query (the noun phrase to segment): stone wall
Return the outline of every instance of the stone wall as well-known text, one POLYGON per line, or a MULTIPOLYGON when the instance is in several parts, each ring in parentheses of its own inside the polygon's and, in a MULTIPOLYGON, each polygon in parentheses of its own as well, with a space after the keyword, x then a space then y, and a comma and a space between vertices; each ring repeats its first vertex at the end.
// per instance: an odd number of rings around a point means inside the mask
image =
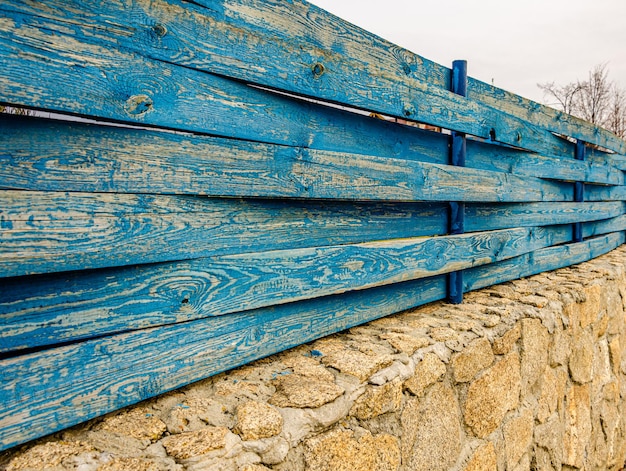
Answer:
POLYGON ((467 294, 464 304, 455 306, 439 303, 376 321, 251 364, 10 452, 0 458, 5 470, 178 470, 287 471, 310 470, 346 471, 527 470, 620 470, 626 457, 626 322, 626 247, 588 263, 467 294))

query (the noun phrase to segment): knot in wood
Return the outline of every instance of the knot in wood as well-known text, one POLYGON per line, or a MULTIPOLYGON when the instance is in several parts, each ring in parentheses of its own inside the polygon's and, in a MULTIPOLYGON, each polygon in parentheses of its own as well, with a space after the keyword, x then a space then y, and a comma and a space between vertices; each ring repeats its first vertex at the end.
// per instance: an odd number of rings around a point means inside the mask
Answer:
POLYGON ((163 24, 157 23, 152 27, 153 31, 157 37, 164 37, 167 33, 167 29, 163 24))
POLYGON ((132 116, 139 116, 145 114, 153 109, 153 102, 151 98, 146 95, 143 94, 139 95, 134 95, 128 98, 124 107, 126 113, 132 116))

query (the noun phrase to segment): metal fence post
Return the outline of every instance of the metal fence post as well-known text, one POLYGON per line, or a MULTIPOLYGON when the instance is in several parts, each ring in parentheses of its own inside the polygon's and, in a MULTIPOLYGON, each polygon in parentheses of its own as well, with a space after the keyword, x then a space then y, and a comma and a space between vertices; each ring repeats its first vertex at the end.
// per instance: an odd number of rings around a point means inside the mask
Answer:
MULTIPOLYGON (((584 141, 578 140, 576 144, 575 155, 576 160, 584 161, 586 157, 586 145, 584 141)), ((575 182, 574 195, 574 202, 584 202, 584 182, 575 182)), ((578 222, 574 223, 573 232, 573 242, 582 242, 583 238, 582 223, 578 222)))
MULTIPOLYGON (((451 136, 449 165, 464 167, 466 156, 466 134, 460 132, 452 131, 451 136)), ((467 97, 467 62, 463 60, 457 60, 453 62, 451 81, 451 91, 456 94, 467 97)), ((464 226, 465 204, 462 202, 449 202, 449 234, 464 234, 464 226)), ((463 270, 453 272, 448 275, 448 302, 455 304, 460 304, 463 300, 463 270)))

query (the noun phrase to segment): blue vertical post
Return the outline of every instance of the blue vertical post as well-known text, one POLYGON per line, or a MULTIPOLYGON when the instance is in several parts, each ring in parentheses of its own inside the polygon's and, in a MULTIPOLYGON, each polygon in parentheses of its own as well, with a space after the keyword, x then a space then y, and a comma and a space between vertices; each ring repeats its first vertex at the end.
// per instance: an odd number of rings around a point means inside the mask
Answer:
MULTIPOLYGON (((584 161, 586 158, 586 146, 584 141, 578 140, 576 144, 575 155, 576 160, 584 161)), ((584 182, 575 182, 574 193, 574 202, 584 202, 584 182)), ((573 232, 573 242, 583 242, 582 223, 578 222, 574 223, 573 232)))
MULTIPOLYGON (((465 167, 466 153, 466 134, 453 131, 451 134, 449 165, 465 167)), ((467 62, 463 60, 457 60, 453 62, 451 81, 451 91, 456 94, 467 97, 467 62)), ((449 234, 460 234, 464 233, 464 224, 465 204, 461 202, 449 202, 449 234)), ((463 300, 463 271, 458 271, 448 274, 448 302, 455 304, 460 304, 463 300)))

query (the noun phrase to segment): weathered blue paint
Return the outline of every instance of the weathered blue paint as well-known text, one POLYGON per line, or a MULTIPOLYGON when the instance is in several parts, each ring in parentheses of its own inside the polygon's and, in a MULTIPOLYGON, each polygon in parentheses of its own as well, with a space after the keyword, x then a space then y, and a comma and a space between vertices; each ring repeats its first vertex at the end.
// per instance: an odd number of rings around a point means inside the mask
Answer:
POLYGON ((338 330, 436 300, 459 299, 465 291, 588 260, 623 244, 626 231, 626 144, 607 131, 479 81, 461 75, 400 48, 300 0, 134 0, 130 2, 68 1, 28 2, 5 0, 0 7, 0 102, 96 119, 89 123, 0 115, 0 450, 338 330), (418 128, 416 122, 446 128, 453 135, 418 128), (588 143, 586 160, 574 158, 582 142, 588 143), (572 224, 577 227, 577 243, 570 243, 572 224), (447 273, 464 273, 448 284, 447 273))
POLYGON ((224 255, 179 262, 84 274, 71 274, 33 280, 30 286, 17 290, 19 282, 7 283, 0 292, 0 352, 5 352, 154 326, 180 322, 341 293, 438 275, 490 263, 569 241, 569 228, 563 225, 538 228, 520 228, 460 235, 410 239, 335 246, 224 255))
POLYGON ((120 266, 219 256, 250 251, 272 251, 317 246, 321 247, 386 239, 443 235, 448 230, 444 204, 418 203, 393 204, 389 203, 326 201, 247 200, 182 196, 6 191, 0 190, 0 214, 14 227, 0 246, 0 277, 120 266), (31 252, 27 258, 19 250, 31 252), (37 224, 28 223, 32 217, 37 224))
MULTIPOLYGON (((305 196, 322 196, 305 194, 303 185, 297 186, 297 175, 290 176, 299 154, 308 150, 303 149, 197 135, 182 135, 152 131, 59 122, 29 118, 10 118, 0 116, 0 137, 4 143, 4 151, 0 156, 0 188, 32 190, 178 194, 213 194, 219 196, 256 196, 283 197, 298 196, 298 190, 305 196), (91 149, 86 157, 84 149, 91 149)), ((339 151, 350 154, 354 165, 358 165, 357 156, 362 155, 447 165, 449 156, 448 136, 350 113, 319 108, 319 114, 306 122, 327 124, 309 127, 311 133, 318 132, 323 138, 314 138, 309 145, 327 151, 339 151)), ((547 157, 470 140, 467 144, 466 166, 480 170, 509 173, 522 177, 546 178, 612 185, 623 185, 623 173, 615 171, 608 156, 587 163, 567 158, 547 157)), ((386 197, 397 200, 401 195, 394 191, 386 197)), ((393 162, 395 166, 409 165, 404 162, 393 162)))
POLYGON ((467 232, 494 230, 510 227, 528 227, 544 225, 552 225, 594 221, 609 220, 626 213, 626 202, 593 202, 577 203, 567 202, 565 203, 539 203, 487 204, 466 204, 466 217, 465 228, 467 232))
POLYGON ((525 254, 519 257, 471 270, 466 278, 465 291, 469 291, 520 278, 581 263, 604 254, 618 247, 626 242, 626 236, 622 233, 612 233, 612 234, 583 241, 579 243, 573 243, 556 247, 552 247, 525 254))
MULTIPOLYGON (((169 64, 179 64, 186 70, 197 70, 219 75, 394 116, 432 122, 437 125, 485 138, 494 130, 498 141, 550 154, 559 153, 559 140, 551 133, 576 128, 606 147, 624 154, 626 145, 607 132, 576 121, 577 126, 541 106, 495 88, 473 83, 475 99, 459 100, 446 89, 450 71, 334 17, 303 1, 226 0, 199 2, 169 1, 167 7, 145 0, 127 4, 58 0, 46 2, 46 11, 18 0, 6 0, 3 7, 10 18, 19 18, 18 27, 9 24, 6 33, 7 62, 20 50, 13 45, 37 50, 37 43, 29 40, 40 27, 57 33, 47 33, 46 39, 61 47, 63 26, 72 23, 71 57, 81 68, 82 74, 66 71, 65 87, 74 85, 74 78, 83 82, 92 67, 94 54, 104 64, 107 51, 112 55, 106 67, 115 71, 113 83, 108 88, 101 76, 93 75, 88 83, 109 89, 110 98, 118 102, 115 119, 153 121, 167 100, 162 83, 156 84, 155 76, 162 80, 173 71, 169 64), (130 84, 122 78, 126 75, 143 79, 143 86, 135 93, 124 89, 130 84), (164 24, 169 33, 164 36, 154 35, 154 23, 164 24), (150 107, 128 99, 141 96, 150 97, 150 107), (149 61, 148 70, 140 70, 138 56, 145 56, 149 61), (313 72, 316 64, 322 64, 324 73, 320 75, 313 72), (133 63, 134 69, 124 70, 125 63, 133 63), (266 18, 282 18, 282 21, 268 22, 266 18), (241 31, 246 31, 247 41, 242 40, 241 31), (85 15, 77 16, 75 11, 84 11, 85 15), (254 58, 254 67, 249 66, 250 58, 254 58), (333 38, 330 44, 321 38, 333 38)), ((84 108, 53 99, 52 107, 74 113, 85 113, 84 108)), ((40 69, 42 82, 51 76, 52 64, 40 69)), ((172 81, 188 82, 190 75, 184 74, 172 81)), ((195 106, 202 112, 202 103, 194 95, 195 106)), ((183 105, 185 98, 181 95, 176 100, 183 105)), ((19 83, 10 85, 19 93, 19 83)), ((187 115, 192 116, 190 102, 187 115)), ((40 94, 39 101, 47 99, 40 94)))
POLYGON ((4 449, 175 388, 251 361, 347 328, 416 306, 441 299, 445 296, 445 277, 433 277, 427 279, 297 303, 287 304, 259 310, 140 330, 101 338, 0 361, 0 422, 2 428, 0 447, 4 449), (13 420, 17 411, 23 411, 22 420, 13 420), (71 404, 71 407, 50 407, 50 404, 71 404), (19 377, 19 388, 14 386, 19 377))

